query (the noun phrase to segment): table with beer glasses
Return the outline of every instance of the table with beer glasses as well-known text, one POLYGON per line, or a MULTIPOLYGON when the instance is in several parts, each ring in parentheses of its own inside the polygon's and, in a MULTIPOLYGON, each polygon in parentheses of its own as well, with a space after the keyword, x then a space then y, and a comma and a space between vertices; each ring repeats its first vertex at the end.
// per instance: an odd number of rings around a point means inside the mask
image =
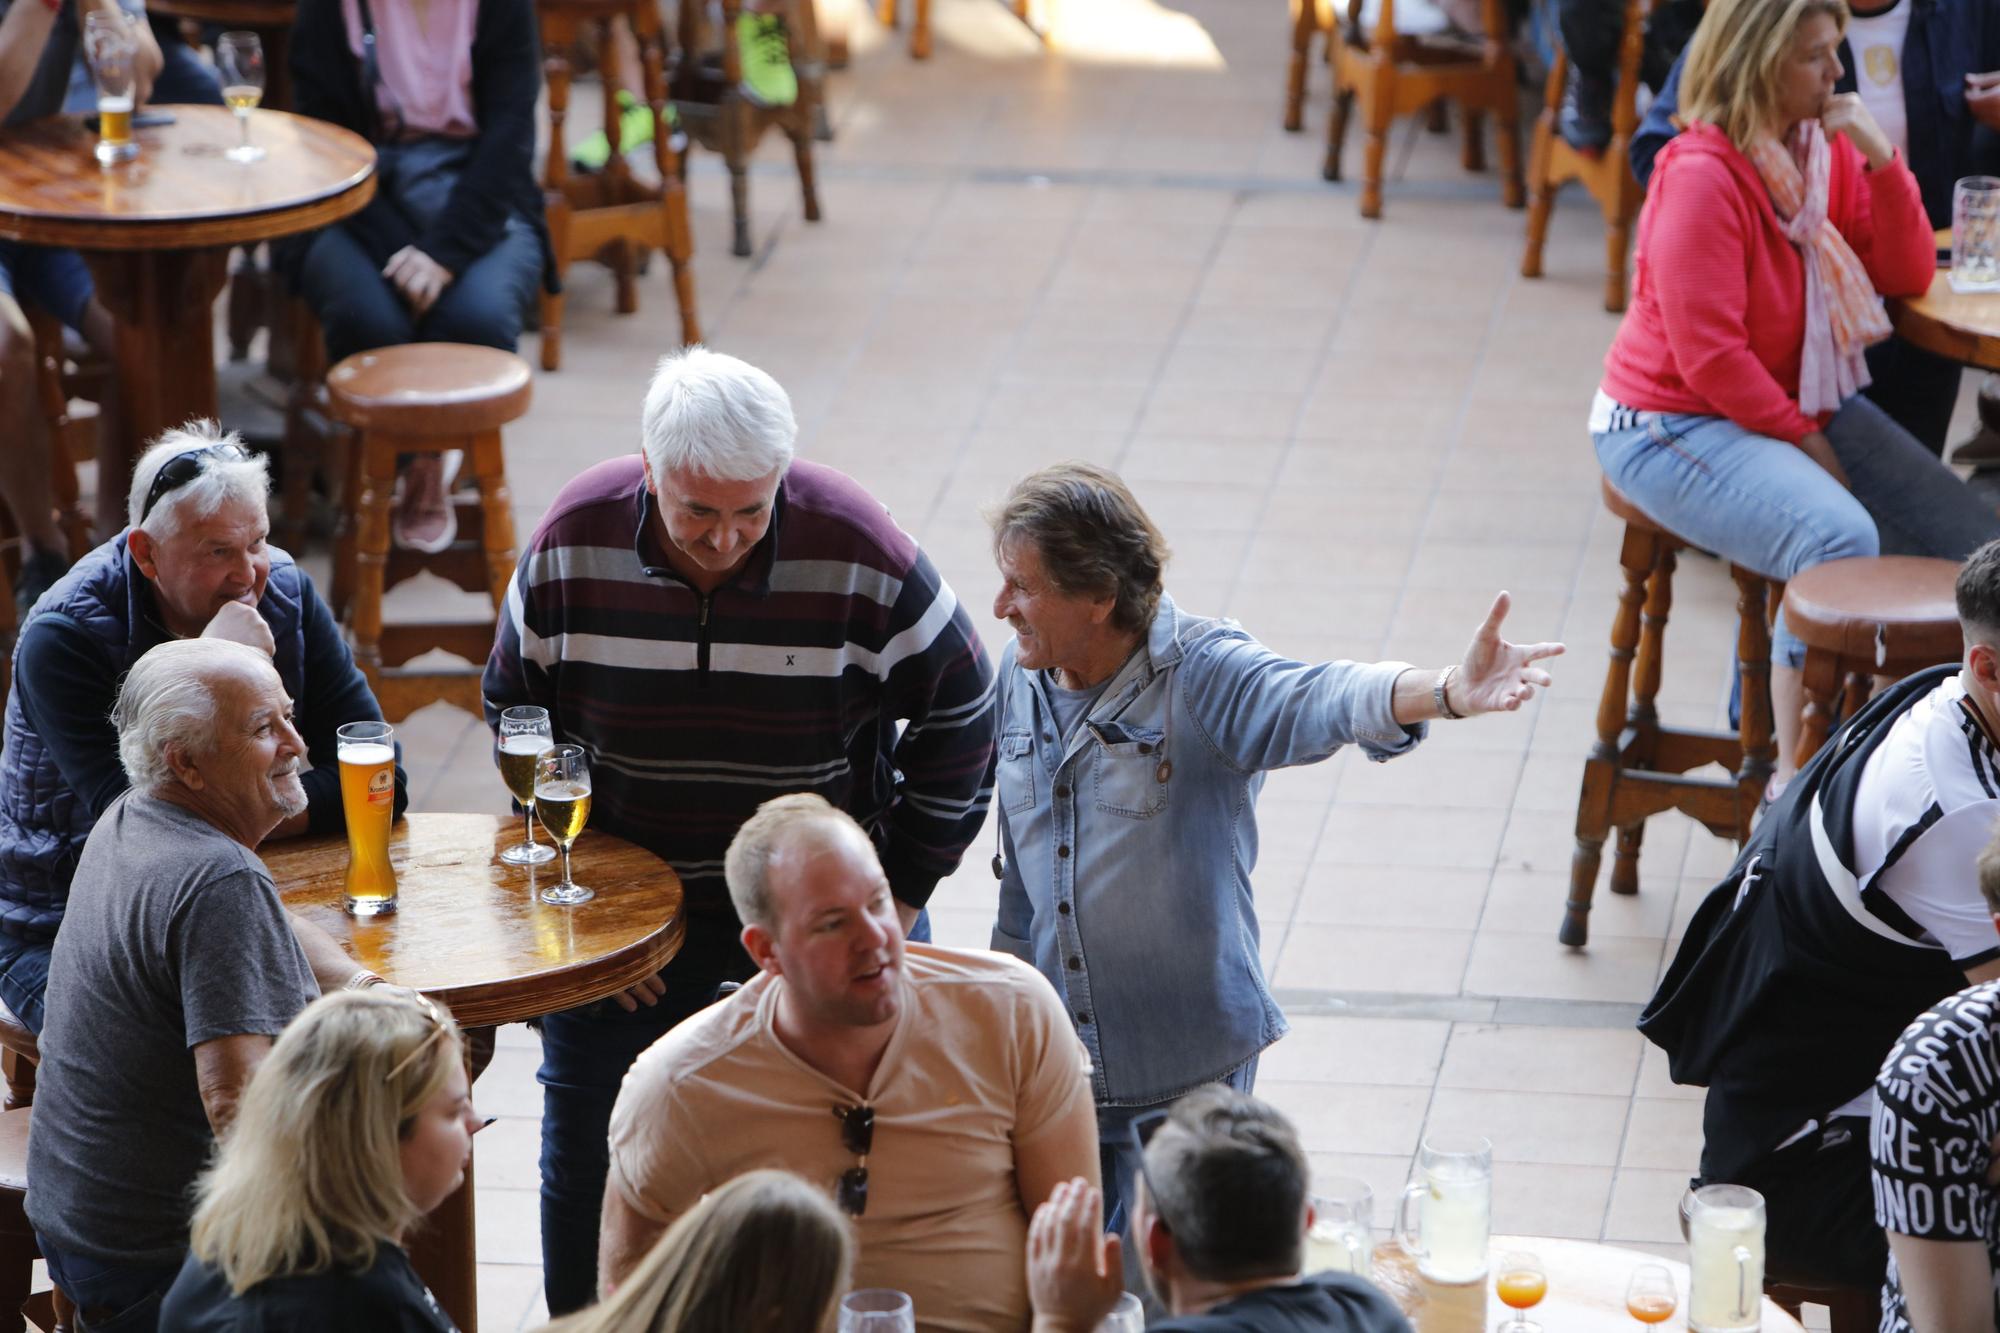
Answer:
MULTIPOLYGON (((1975 367, 2000 372, 2000 292, 1961 292, 1953 290, 1949 268, 1939 267, 1927 292, 1922 296, 1892 300, 1887 305, 1895 331, 1907 341, 1934 354, 1975 367)), ((1940 254, 1950 254, 1953 236, 1948 229, 1937 232, 1936 243, 1940 254)))
POLYGON ((361 210, 375 194, 374 150, 362 137, 328 123, 270 110, 254 110, 248 123, 261 160, 236 162, 225 155, 244 141, 236 115, 224 107, 177 105, 164 109, 174 123, 133 130, 139 152, 131 160, 101 165, 96 154, 98 136, 76 116, 52 117, 0 132, 0 238, 81 250, 116 326, 115 365, 122 410, 133 447, 191 418, 216 416, 213 303, 223 283, 228 249, 323 227, 361 210))
MULTIPOLYGON (((388 832, 387 854, 398 892, 394 911, 360 918, 347 912, 349 852, 347 836, 336 835, 267 844, 260 852, 288 908, 326 930, 361 964, 393 983, 414 988, 448 1005, 462 1026, 499 1026, 607 998, 660 971, 679 950, 685 933, 680 880, 660 857, 608 833, 586 829, 574 845, 578 871, 595 892, 591 901, 577 906, 550 905, 539 894, 556 878, 551 866, 506 866, 498 855, 523 839, 522 821, 502 815, 410 814, 388 832)), ((472 1169, 463 1185, 412 1241, 413 1261, 463 1333, 477 1333, 472 1169)))
MULTIPOLYGON (((1519 1315, 1548 1333, 1642 1333, 1647 1327, 1686 1328, 1690 1270, 1686 1262, 1600 1243, 1564 1239, 1499 1235, 1491 1238, 1492 1265, 1481 1281, 1448 1285, 1420 1276, 1408 1251, 1393 1243, 1375 1248, 1372 1280, 1395 1300, 1419 1333, 1483 1333, 1514 1314, 1498 1292, 1508 1257, 1532 1258, 1545 1281, 1545 1293, 1531 1306, 1519 1309, 1519 1315), (1676 1301, 1673 1309, 1662 1317, 1652 1281, 1633 1282, 1644 1269, 1663 1270, 1676 1301), (1654 1317, 1641 1319, 1634 1310, 1654 1317)), ((1763 1333, 1799 1333, 1801 1325, 1768 1298, 1760 1297, 1763 1333)))

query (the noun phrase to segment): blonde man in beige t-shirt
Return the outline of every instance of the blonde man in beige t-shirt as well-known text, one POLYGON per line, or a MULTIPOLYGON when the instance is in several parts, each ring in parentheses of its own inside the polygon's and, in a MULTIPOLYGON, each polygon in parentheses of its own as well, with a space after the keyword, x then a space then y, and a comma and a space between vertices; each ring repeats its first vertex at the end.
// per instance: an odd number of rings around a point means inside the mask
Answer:
POLYGON ((854 1284, 898 1288, 912 1296, 920 1333, 1020 1333, 1031 1320, 1024 1264, 1028 1219, 1061 1181, 1099 1178, 1096 1123, 1084 1053, 1051 986, 1032 968, 1002 955, 905 944, 889 887, 870 840, 854 821, 815 795, 794 795, 767 802, 743 827, 729 848, 725 872, 747 949, 762 971, 738 993, 683 1022, 642 1054, 626 1077, 613 1114, 599 1266, 607 1290, 621 1281, 668 1225, 714 1187, 751 1168, 785 1167, 828 1189, 854 1219, 861 1245, 854 1284))

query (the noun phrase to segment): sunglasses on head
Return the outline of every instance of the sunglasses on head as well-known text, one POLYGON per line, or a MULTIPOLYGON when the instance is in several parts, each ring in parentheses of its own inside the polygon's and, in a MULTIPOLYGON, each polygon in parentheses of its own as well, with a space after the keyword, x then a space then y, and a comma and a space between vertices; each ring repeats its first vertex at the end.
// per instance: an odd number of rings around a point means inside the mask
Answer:
POLYGON ((385 1075, 384 1084, 392 1082, 442 1038, 446 1030, 443 1020, 435 1006, 428 998, 418 997, 417 1004, 431 1026, 429 1033, 396 1065, 385 1075))
POLYGON ((843 1172, 837 1180, 835 1195, 836 1203, 845 1212, 854 1217, 862 1216, 867 1206, 869 1177, 867 1158, 871 1150, 875 1116, 874 1108, 865 1104, 832 1107, 833 1116, 839 1121, 843 1146, 861 1159, 857 1165, 843 1172))
POLYGON ((242 461, 248 459, 249 453, 238 444, 225 442, 205 446, 178 454, 163 464, 155 474, 140 512, 140 523, 144 521, 161 499, 188 484, 207 470, 203 461, 210 457, 223 461, 242 461))

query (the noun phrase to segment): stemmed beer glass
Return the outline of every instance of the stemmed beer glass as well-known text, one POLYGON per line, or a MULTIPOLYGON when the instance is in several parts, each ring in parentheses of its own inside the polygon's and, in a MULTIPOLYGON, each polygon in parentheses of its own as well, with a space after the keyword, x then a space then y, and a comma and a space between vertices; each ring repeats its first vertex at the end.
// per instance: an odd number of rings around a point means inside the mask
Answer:
POLYGON ((265 84, 264 56, 259 35, 245 31, 224 32, 217 41, 215 53, 224 99, 237 118, 241 139, 238 145, 225 150, 224 156, 239 162, 254 162, 266 156, 265 149, 250 142, 250 115, 260 102, 265 84))
POLYGON ((541 901, 554 905, 576 905, 594 897, 592 889, 574 883, 571 874, 571 847, 588 821, 591 799, 591 779, 585 751, 577 744, 560 744, 543 751, 535 761, 535 814, 562 852, 561 881, 540 891, 541 901))
POLYGON ((523 808, 525 838, 523 843, 507 848, 498 857, 503 863, 515 866, 538 866, 556 858, 554 847, 537 842, 534 837, 536 759, 553 745, 551 722, 547 710, 537 706, 515 706, 501 713, 498 740, 498 763, 503 780, 514 798, 523 808))

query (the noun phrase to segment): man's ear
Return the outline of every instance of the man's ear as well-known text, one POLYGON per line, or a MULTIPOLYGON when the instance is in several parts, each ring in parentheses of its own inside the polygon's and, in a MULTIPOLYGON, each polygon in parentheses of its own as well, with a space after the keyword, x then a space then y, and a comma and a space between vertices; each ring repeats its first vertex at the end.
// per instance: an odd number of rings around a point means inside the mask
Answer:
POLYGON ((128 535, 127 544, 135 564, 147 579, 157 581, 157 549, 153 538, 142 529, 133 528, 128 535))
POLYGON ((1968 646, 1966 664, 1975 682, 1990 694, 2000 692, 2000 654, 1992 646, 1975 641, 1968 646))
POLYGON ((742 927, 741 942, 745 950, 763 971, 782 976, 782 967, 775 953, 774 945, 775 939, 773 932, 761 925, 749 924, 742 927))
POLYGON ((169 744, 162 755, 170 770, 180 783, 191 790, 200 791, 205 785, 200 770, 191 760, 184 748, 177 744, 169 744))
POLYGON ((648 459, 642 447, 640 454, 642 473, 647 491, 653 495, 655 499, 659 499, 659 487, 648 459))
POLYGON ((1143 1262, 1154 1278, 1155 1283, 1164 1297, 1168 1280, 1176 1273, 1175 1252, 1171 1233, 1156 1213, 1148 1210, 1142 1246, 1143 1262))

